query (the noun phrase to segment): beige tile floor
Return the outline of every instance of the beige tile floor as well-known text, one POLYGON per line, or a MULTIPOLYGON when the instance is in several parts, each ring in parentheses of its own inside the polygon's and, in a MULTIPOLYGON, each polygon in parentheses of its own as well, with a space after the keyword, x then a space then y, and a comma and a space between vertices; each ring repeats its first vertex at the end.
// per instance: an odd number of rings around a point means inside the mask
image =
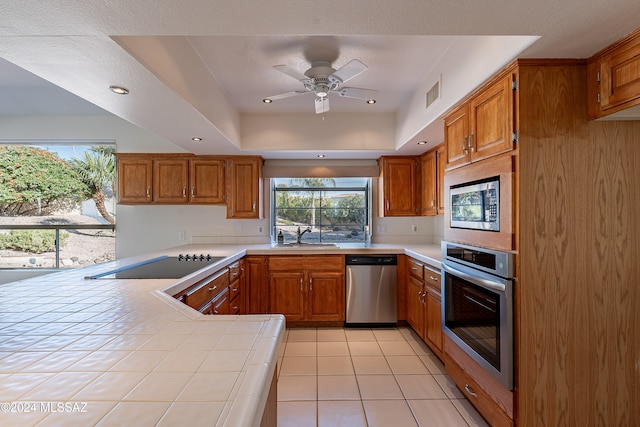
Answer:
POLYGON ((425 427, 488 426, 457 389, 439 360, 410 328, 378 329, 309 328, 305 329, 287 329, 279 355, 278 399, 278 427, 379 427, 407 427, 418 426, 425 427))

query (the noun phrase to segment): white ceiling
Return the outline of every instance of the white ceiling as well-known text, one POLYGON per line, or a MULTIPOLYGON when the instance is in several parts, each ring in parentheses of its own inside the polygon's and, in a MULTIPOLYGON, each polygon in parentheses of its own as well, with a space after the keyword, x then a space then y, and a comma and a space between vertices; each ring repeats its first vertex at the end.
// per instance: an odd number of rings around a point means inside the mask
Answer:
POLYGON ((426 149, 415 144, 421 138, 435 144, 442 140, 441 113, 514 57, 545 57, 586 58, 638 27, 638 0, 537 0, 450 1, 424 0, 389 1, 385 0, 217 0, 114 0, 107 2, 28 0, 19 2, 0 2, 0 115, 61 114, 114 114, 198 154, 261 154, 266 158, 312 158, 323 146, 333 158, 374 158, 381 154, 413 154, 426 149), (286 64, 304 73, 313 58, 331 60, 335 69, 356 58, 368 65, 368 70, 345 85, 378 90, 376 105, 330 95, 331 111, 320 118, 314 114, 313 95, 288 98, 266 105, 260 101, 267 96, 301 89, 301 83, 273 69, 273 65, 286 64), (389 131, 375 132, 384 142, 364 137, 347 139, 350 123, 366 123, 395 123, 389 131), (443 97, 427 111, 423 106, 425 91, 440 79, 443 97), (113 84, 125 85, 132 92, 125 97, 113 95, 106 89, 113 84), (287 135, 271 133, 264 123, 276 124, 287 135), (206 139, 196 147, 189 138, 198 134, 206 139), (343 135, 324 133, 328 122, 343 135))

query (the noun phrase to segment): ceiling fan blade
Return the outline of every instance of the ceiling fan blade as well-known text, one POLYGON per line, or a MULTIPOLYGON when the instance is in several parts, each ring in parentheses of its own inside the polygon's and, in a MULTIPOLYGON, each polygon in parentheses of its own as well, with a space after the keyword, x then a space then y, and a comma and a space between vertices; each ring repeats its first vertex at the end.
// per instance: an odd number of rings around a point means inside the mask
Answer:
POLYGON ((314 92, 304 91, 291 91, 293 92, 289 92, 276 95, 267 97, 267 99, 271 99, 272 101, 291 97, 300 95, 304 95, 308 93, 312 93, 314 92))
POLYGON ((335 91, 338 94, 342 97, 361 99, 369 100, 370 99, 374 99, 378 91, 375 90, 349 87, 345 87, 335 91))
POLYGON ((308 77, 302 73, 286 65, 277 65, 273 67, 273 68, 302 82, 310 81, 309 77, 308 77))
POLYGON ((333 73, 330 77, 337 77, 343 83, 352 78, 367 70, 368 68, 365 64, 355 58, 349 62, 333 73))
POLYGON ((315 102, 316 114, 321 114, 329 111, 329 102, 328 97, 316 97, 315 102))

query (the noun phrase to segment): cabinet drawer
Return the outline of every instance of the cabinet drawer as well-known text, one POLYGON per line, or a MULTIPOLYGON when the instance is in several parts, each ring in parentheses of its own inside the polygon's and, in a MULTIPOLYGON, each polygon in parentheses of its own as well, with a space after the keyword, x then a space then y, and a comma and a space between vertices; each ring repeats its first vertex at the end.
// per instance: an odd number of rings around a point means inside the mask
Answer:
POLYGON ((229 297, 230 301, 232 301, 237 297, 238 297, 241 291, 240 288, 240 280, 236 279, 236 280, 231 282, 229 286, 229 297))
POLYGON ((193 308, 198 310, 222 291, 228 287, 228 269, 225 269, 210 276, 197 284, 183 295, 183 302, 193 308))
POLYGON ((225 287, 222 292, 217 295, 212 302, 211 314, 215 315, 218 314, 230 314, 229 292, 227 287, 225 287))
POLYGON ((492 426, 505 427, 513 427, 513 420, 508 417, 501 409, 482 389, 455 361, 447 358, 445 362, 447 372, 454 381, 459 389, 465 396, 468 400, 482 415, 492 426))
POLYGON ((439 293, 441 292, 441 275, 439 271, 430 266, 426 265, 424 267, 424 280, 425 284, 431 288, 439 293))
POLYGON ((240 272, 240 262, 238 261, 229 266, 229 281, 232 282, 238 278, 239 278, 240 272))
POLYGON ((424 278, 424 272, 423 274, 424 264, 415 260, 411 258, 409 258, 408 264, 409 274, 421 280, 424 278))
POLYGON ((270 271, 298 271, 303 270, 324 271, 326 272, 331 271, 344 272, 345 265, 344 264, 345 259, 344 255, 332 255, 310 256, 303 255, 301 256, 269 256, 268 267, 270 271))

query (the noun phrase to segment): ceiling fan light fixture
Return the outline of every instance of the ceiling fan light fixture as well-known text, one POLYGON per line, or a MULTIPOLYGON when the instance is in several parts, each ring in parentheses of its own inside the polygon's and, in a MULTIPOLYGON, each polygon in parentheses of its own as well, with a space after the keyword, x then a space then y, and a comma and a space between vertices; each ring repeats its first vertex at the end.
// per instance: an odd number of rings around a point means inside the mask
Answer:
POLYGON ((273 100, 269 98, 265 98, 261 101, 264 103, 268 104, 273 102, 273 100))
POLYGON ((368 104, 372 105, 376 103, 377 101, 374 99, 369 99, 365 102, 368 104))

